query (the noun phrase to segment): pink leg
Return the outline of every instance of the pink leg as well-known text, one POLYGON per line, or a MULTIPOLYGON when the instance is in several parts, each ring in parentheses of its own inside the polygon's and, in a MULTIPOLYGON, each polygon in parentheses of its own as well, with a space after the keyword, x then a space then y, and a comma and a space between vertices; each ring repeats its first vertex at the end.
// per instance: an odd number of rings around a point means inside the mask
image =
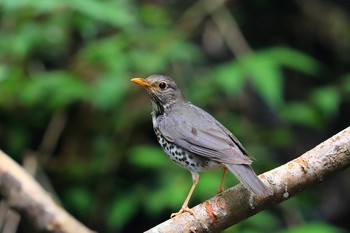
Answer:
POLYGON ((224 191, 223 185, 226 174, 228 169, 225 167, 224 166, 224 170, 220 185, 218 189, 217 193, 220 193, 224 191))
POLYGON ((191 188, 181 208, 177 213, 173 213, 171 214, 171 218, 175 217, 180 214, 184 212, 187 212, 195 216, 194 211, 188 207, 188 203, 190 199, 195 188, 199 181, 199 174, 194 172, 191 172, 192 176, 193 183, 191 188))

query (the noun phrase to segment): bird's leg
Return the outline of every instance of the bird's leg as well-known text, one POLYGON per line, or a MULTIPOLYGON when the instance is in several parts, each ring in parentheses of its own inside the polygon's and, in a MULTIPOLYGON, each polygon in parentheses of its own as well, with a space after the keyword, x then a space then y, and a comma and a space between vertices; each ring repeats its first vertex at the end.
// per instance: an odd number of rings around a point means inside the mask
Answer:
POLYGON ((224 171, 222 177, 220 185, 218 189, 217 193, 220 193, 224 191, 223 185, 226 174, 228 169, 225 167, 224 166, 224 171))
POLYGON ((187 212, 194 216, 195 216, 195 214, 193 210, 188 207, 188 203, 190 199, 195 188, 199 181, 199 174, 195 172, 191 172, 192 176, 193 183, 191 188, 181 208, 177 213, 173 213, 171 214, 171 218, 175 217, 179 215, 184 212, 187 212))

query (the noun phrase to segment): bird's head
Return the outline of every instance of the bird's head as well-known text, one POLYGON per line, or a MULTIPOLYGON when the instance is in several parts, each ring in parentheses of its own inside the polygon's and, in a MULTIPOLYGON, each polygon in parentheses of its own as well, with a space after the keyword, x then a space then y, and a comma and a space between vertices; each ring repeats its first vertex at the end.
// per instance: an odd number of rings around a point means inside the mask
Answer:
POLYGON ((154 111, 159 112, 157 113, 162 113, 173 106, 178 100, 182 100, 181 93, 173 79, 167 76, 159 75, 151 75, 145 79, 141 78, 135 78, 131 79, 131 81, 144 87, 145 87, 151 98, 152 104, 154 111))

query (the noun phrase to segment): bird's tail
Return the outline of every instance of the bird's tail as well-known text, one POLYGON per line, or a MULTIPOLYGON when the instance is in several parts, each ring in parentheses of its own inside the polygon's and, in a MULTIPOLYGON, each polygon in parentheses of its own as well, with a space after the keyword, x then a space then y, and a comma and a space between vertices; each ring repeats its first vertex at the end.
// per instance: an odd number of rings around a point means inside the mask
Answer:
POLYGON ((260 180, 250 165, 242 164, 225 164, 226 167, 239 179, 242 184, 252 192, 255 194, 259 195, 263 195, 267 196, 268 195, 272 195, 272 191, 260 180))

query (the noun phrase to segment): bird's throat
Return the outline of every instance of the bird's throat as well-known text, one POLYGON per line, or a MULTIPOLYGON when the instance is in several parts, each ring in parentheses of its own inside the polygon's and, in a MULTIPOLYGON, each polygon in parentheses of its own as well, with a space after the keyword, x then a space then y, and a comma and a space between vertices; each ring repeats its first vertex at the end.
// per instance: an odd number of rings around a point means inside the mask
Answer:
POLYGON ((164 114, 164 105, 156 95, 152 95, 152 94, 150 95, 151 99, 153 114, 156 118, 157 117, 164 114))
POLYGON ((158 117, 164 114, 164 107, 160 105, 156 104, 152 102, 153 115, 154 113, 155 117, 158 117))
POLYGON ((161 100, 158 96, 152 93, 150 93, 151 100, 153 113, 155 116, 156 117, 169 113, 177 103, 182 103, 183 101, 183 99, 179 97, 178 98, 165 101, 165 102, 161 100))

